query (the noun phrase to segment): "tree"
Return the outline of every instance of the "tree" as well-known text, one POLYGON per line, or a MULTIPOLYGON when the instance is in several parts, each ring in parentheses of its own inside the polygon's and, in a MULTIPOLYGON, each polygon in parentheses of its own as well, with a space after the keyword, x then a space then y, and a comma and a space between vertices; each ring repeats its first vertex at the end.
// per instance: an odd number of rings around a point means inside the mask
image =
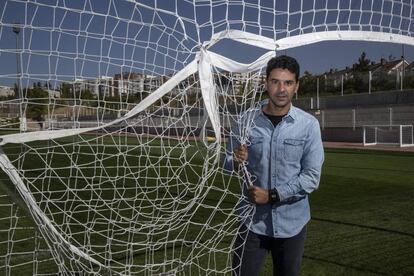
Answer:
POLYGON ((316 89, 316 81, 317 77, 312 75, 309 71, 305 71, 303 76, 300 79, 299 93, 302 95, 315 93, 316 89))
POLYGON ((93 93, 88 89, 84 90, 81 90, 81 92, 79 96, 80 96, 80 99, 91 100, 93 100, 95 97, 93 93))
POLYGON ((38 121, 42 121, 43 119, 43 115, 47 114, 48 92, 47 92, 40 87, 37 86, 36 88, 30 89, 27 90, 27 97, 29 100, 29 104, 28 102, 26 116, 33 119, 38 121))
POLYGON ((19 92, 19 87, 17 83, 14 83, 14 89, 13 87, 14 93, 14 98, 18 98, 20 97, 19 92))
POLYGON ((72 85, 68 83, 63 82, 60 87, 61 98, 73 99, 71 98, 73 98, 72 85))
POLYGON ((362 52, 361 55, 358 60, 358 63, 355 64, 354 71, 362 72, 366 72, 369 71, 369 66, 371 62, 370 59, 366 58, 366 53, 364 52, 362 52))
POLYGON ((362 51, 361 55, 358 60, 358 63, 355 63, 353 67, 353 72, 352 77, 348 80, 347 81, 345 85, 346 89, 353 93, 355 92, 360 93, 368 91, 368 74, 369 68, 371 61, 366 57, 366 53, 362 51))

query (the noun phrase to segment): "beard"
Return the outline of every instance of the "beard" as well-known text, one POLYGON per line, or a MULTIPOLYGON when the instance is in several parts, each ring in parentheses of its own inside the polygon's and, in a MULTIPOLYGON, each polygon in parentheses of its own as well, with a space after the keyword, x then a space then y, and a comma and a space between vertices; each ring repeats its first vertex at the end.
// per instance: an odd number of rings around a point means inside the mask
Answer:
POLYGON ((288 93, 284 93, 278 93, 272 97, 269 94, 269 99, 272 103, 275 106, 281 108, 285 107, 290 104, 291 100, 289 97, 288 93), (278 100, 278 97, 283 97, 282 100, 278 100))

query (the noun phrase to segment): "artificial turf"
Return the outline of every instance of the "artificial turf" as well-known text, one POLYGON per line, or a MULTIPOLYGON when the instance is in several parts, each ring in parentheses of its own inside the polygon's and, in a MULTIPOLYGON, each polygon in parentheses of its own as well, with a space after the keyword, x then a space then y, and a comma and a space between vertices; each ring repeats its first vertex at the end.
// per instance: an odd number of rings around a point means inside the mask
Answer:
MULTIPOLYGON (((312 219, 308 226, 308 237, 306 243, 304 260, 301 275, 414 275, 414 210, 414 153, 402 153, 356 150, 326 149, 326 157, 319 189, 310 195, 312 219)), ((0 253, 3 257, 0 262, 0 273, 25 273, 33 269, 33 264, 21 265, 9 259, 6 253, 11 248, 2 238, 0 245, 0 253), (14 267, 6 266, 7 262, 14 267)), ((6 208, 0 208, 0 230, 3 234, 8 233, 6 228, 10 223, 10 214, 7 200, 18 200, 16 195, 12 196, 9 189, 8 196, 0 197, 1 203, 6 208)), ((34 224, 28 219, 22 219, 19 226, 24 230, 14 231, 24 237, 25 223, 28 230, 34 224)), ((205 198, 206 203, 211 204, 221 194, 216 189, 210 189, 211 195, 205 198)), ((261 275, 270 275, 272 270, 269 258, 261 275)), ((14 250, 25 252, 24 243, 16 242, 14 250)), ((230 207, 232 197, 224 199, 221 206, 230 207)), ((53 262, 46 261, 37 263, 37 266, 53 266, 53 262)), ((195 163, 202 161, 203 153, 198 157, 192 153, 195 163)), ((197 177, 197 172, 192 171, 188 173, 189 180, 197 177)), ((3 185, 11 186, 3 174, 3 185)), ((220 219, 220 213, 213 218, 218 225, 220 219)), ((216 177, 213 182, 218 182, 226 177, 216 177)), ((34 242, 27 242, 27 247, 34 247, 34 242)), ((179 152, 170 152, 171 156, 179 156, 179 152)), ((44 260, 50 260, 50 256, 45 252, 44 260)), ((1 194, 7 194, 6 189, 1 189, 1 194)), ((45 247, 45 244, 38 243, 39 248, 45 247)), ((26 212, 22 210, 18 213, 23 216, 26 212)), ((202 216, 198 215, 195 223, 199 221, 202 216)), ((197 236, 188 232, 188 237, 197 236)), ((205 239, 212 238, 207 233, 205 239)), ((46 272, 50 269, 37 269, 46 272)), ((161 154, 156 151, 153 155, 161 154)), ((202 168, 196 165, 197 170, 202 168)), ((10 238, 17 239, 16 235, 10 238)), ((203 212, 202 208, 197 212, 203 212)), ((209 208, 205 212, 211 212, 209 208)))

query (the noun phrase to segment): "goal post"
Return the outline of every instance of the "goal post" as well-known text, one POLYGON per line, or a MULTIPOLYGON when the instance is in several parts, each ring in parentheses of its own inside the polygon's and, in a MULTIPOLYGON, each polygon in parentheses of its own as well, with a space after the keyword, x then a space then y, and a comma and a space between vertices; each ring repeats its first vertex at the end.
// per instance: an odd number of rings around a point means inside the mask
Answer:
POLYGON ((413 125, 363 125, 363 146, 378 145, 397 145, 401 147, 405 147, 414 146, 413 131, 413 125))

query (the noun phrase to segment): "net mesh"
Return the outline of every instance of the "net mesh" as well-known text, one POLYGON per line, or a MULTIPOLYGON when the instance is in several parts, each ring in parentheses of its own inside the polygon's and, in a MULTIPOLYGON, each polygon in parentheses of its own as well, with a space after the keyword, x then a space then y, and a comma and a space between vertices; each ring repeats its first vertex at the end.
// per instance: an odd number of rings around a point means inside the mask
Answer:
MULTIPOLYGON (((167 94, 159 101, 134 117, 97 130, 71 136, 43 141, 26 142, 20 145, 8 144, 3 147, 7 160, 2 160, 6 170, 16 172, 24 186, 19 192, 24 194, 23 199, 33 210, 28 211, 37 225, 50 253, 43 256, 50 262, 54 259, 60 272, 73 273, 84 271, 95 273, 145 274, 174 273, 204 274, 207 270, 222 274, 229 271, 231 260, 232 242, 241 218, 240 214, 247 215, 251 210, 235 210, 238 201, 247 199, 240 195, 240 185, 229 176, 223 173, 214 148, 214 134, 209 124, 203 125, 202 99, 196 91, 192 94, 178 86, 172 92, 167 94)), ((217 88, 223 126, 230 126, 236 119, 235 113, 247 108, 246 99, 255 102, 260 95, 260 86, 243 87, 237 94, 227 92, 226 87, 239 78, 230 73, 217 73, 217 88), (223 103, 234 102, 232 111, 223 103)), ((65 126, 63 122, 57 122, 56 127, 72 127, 72 121, 65 126)), ((3 244, 23 241, 10 237, 3 244)), ((24 258, 32 260, 30 252, 24 252, 24 258)), ((15 264, 9 263, 11 271, 18 268, 15 264)), ((193 86, 197 91, 197 81, 193 86)), ((18 254, 14 249, 11 255, 18 254)), ((38 273, 45 272, 43 267, 38 273)))
MULTIPOLYGON (((238 121, 243 112, 255 106, 263 97, 263 69, 268 59, 280 50, 328 39, 362 39, 413 44, 413 7, 411 1, 194 1, 178 1, 76 0, 72 1, 50 0, 9 0, 0 2, 0 64, 0 84, 14 86, 15 96, 2 96, 0 165, 2 170, 0 205, 0 271, 6 275, 24 273, 36 275, 88 273, 92 274, 185 275, 228 274, 232 272, 231 262, 235 237, 240 222, 254 212, 254 207, 238 203, 248 200, 241 194, 241 186, 246 184, 243 176, 224 172, 220 159, 224 152, 225 138, 232 134, 230 126, 238 121), (230 40, 232 47, 247 47, 246 55, 235 58, 226 49, 230 40)), ((249 129, 244 129, 237 139, 246 143, 249 129)))

